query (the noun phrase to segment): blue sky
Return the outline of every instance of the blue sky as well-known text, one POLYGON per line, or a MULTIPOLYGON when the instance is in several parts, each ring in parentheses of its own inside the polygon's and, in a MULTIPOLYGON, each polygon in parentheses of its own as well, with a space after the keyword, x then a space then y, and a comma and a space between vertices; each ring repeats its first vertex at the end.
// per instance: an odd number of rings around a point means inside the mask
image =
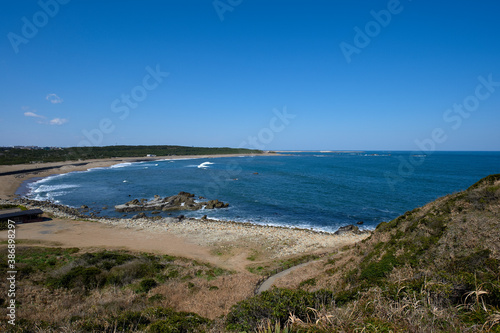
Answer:
POLYGON ((279 1, 247 0, 111 1, 75 0, 1 1, 0 22, 0 145, 76 146, 81 145, 150 144, 170 144, 194 146, 222 146, 270 149, 341 150, 500 150, 500 27, 498 2, 401 0, 381 1, 279 1))

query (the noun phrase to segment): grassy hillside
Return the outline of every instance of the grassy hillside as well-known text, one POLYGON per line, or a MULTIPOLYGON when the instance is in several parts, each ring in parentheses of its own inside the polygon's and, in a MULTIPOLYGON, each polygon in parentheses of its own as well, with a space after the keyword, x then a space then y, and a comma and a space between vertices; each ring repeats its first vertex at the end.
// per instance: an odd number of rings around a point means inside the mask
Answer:
POLYGON ((284 326, 294 322, 292 332, 471 332, 500 332, 500 175, 493 175, 483 179, 463 192, 441 198, 425 206, 406 213, 390 222, 380 224, 369 238, 351 248, 331 256, 322 263, 308 268, 315 271, 313 278, 309 275, 292 290, 278 289, 239 303, 228 317, 228 327, 241 330, 267 324, 284 326), (300 295, 301 302, 295 300, 300 295))
POLYGON ((57 149, 51 149, 47 150, 43 149, 30 150, 26 149, 0 148, 0 165, 22 164, 33 162, 51 162, 70 161, 119 157, 144 157, 148 154, 160 156, 183 155, 203 155, 226 154, 259 154, 263 151, 238 148, 209 148, 201 147, 167 146, 163 145, 161 146, 116 146, 94 147, 76 147, 57 149))
MULTIPOLYGON (((213 321, 192 312, 220 314, 225 312, 224 305, 227 301, 227 297, 239 299, 244 298, 252 287, 239 293, 234 291, 238 276, 234 273, 209 264, 172 256, 120 251, 108 251, 86 252, 76 248, 47 248, 18 245, 16 250, 17 270, 16 280, 17 288, 16 298, 17 310, 16 326, 8 325, 4 319, 0 323, 0 331, 7 332, 181 332, 204 331, 213 321)), ((0 275, 3 288, 7 277, 7 250, 2 248, 0 258, 0 275)), ((0 296, 0 316, 7 318, 7 292, 0 296)))

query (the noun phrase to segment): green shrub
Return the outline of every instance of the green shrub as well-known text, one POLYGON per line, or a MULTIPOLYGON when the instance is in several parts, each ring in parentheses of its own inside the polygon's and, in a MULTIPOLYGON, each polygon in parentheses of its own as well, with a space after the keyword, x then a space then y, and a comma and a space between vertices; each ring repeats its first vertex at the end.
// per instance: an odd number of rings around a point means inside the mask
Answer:
POLYGON ((169 279, 174 279, 178 277, 179 275, 179 271, 177 270, 173 270, 168 272, 167 277, 169 279))
POLYGON ((110 251, 101 251, 103 252, 91 253, 86 253, 81 256, 80 260, 84 261, 86 265, 90 266, 94 266, 105 269, 105 270, 109 270, 113 267, 124 264, 125 262, 130 261, 136 258, 135 256, 129 254, 110 251))
POLYGON ((54 267, 63 265, 74 260, 71 255, 78 252, 79 248, 70 248, 66 249, 60 248, 50 248, 28 247, 19 247, 17 250, 17 254, 16 258, 19 263, 24 265, 28 270, 32 269, 35 271, 45 271, 54 269, 54 267))
POLYGON ((150 324, 150 320, 141 312, 133 311, 126 311, 121 313, 116 317, 111 320, 113 326, 115 331, 120 331, 118 332, 127 331, 135 331, 145 328, 150 324))
POLYGON ((288 319, 290 312, 300 318, 307 318, 307 307, 315 308, 319 308, 320 306, 333 300, 333 296, 330 292, 320 291, 313 293, 301 290, 278 289, 276 288, 270 291, 266 291, 256 296, 238 303, 232 307, 231 312, 227 315, 226 320, 227 328, 231 330, 246 331, 252 331, 264 319, 284 325, 288 319))
POLYGON ((168 311, 162 315, 163 318, 152 323, 148 328, 148 332, 155 333, 184 333, 195 332, 199 331, 199 326, 207 324, 211 321, 198 315, 193 313, 168 311))
POLYGON ((86 290, 89 290, 97 288, 103 285, 105 281, 101 275, 101 270, 96 267, 85 267, 79 266, 73 268, 67 273, 58 278, 54 278, 52 277, 48 278, 47 283, 49 286, 57 288, 64 288, 68 289, 77 288, 82 288, 86 290))
POLYGON ((366 280, 371 283, 377 283, 389 273, 398 264, 396 258, 391 254, 385 254, 379 262, 372 262, 367 265, 361 272, 360 277, 362 280, 366 280))
POLYGON ((140 283, 140 290, 145 293, 149 292, 152 289, 158 285, 158 284, 154 279, 148 278, 147 279, 143 279, 140 283))
POLYGON ((154 295, 150 297, 149 297, 148 301, 154 303, 154 302, 158 302, 164 300, 165 300, 165 296, 164 296, 160 294, 156 294, 154 295))
POLYGON ((6 221, 0 221, 0 230, 8 230, 8 222, 6 221))
POLYGON ((315 286, 317 282, 315 278, 310 278, 312 279, 303 280, 305 281, 300 282, 299 287, 310 286, 315 286))

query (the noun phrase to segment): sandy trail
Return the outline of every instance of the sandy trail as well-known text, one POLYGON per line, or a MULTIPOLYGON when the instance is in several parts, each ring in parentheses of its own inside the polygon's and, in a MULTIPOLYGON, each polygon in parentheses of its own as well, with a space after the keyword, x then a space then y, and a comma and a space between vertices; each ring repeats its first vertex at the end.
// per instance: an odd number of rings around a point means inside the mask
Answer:
POLYGON ((270 289, 276 281, 276 280, 281 278, 296 270, 305 266, 309 265, 312 261, 310 262, 306 262, 289 268, 281 272, 271 276, 264 281, 260 286, 257 291, 257 294, 259 294, 270 289))

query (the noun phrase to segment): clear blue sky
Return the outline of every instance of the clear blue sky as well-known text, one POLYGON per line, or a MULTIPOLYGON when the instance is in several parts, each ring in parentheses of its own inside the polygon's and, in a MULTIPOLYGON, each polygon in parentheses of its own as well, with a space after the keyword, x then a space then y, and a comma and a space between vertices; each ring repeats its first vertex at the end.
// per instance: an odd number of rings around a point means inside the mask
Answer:
POLYGON ((0 1, 0 146, 23 145, 56 146, 135 144, 173 144, 195 146, 257 146, 264 149, 355 150, 419 150, 417 142, 424 142, 438 150, 500 150, 500 3, 496 1, 351 1, 281 1, 247 0, 110 1, 76 0, 0 1), (468 109, 452 109, 466 102, 468 109))

